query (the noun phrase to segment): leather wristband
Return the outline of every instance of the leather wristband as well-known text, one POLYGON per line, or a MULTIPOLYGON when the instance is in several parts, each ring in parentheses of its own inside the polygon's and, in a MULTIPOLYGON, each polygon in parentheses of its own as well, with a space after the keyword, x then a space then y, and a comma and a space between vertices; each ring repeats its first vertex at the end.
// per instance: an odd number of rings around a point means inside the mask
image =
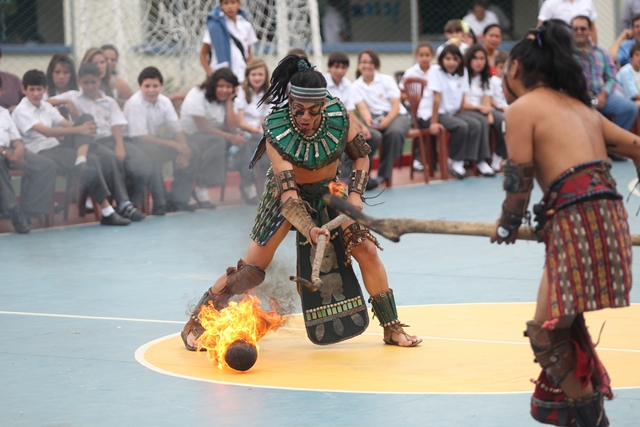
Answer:
POLYGON ((317 226, 309 214, 306 207, 307 203, 300 199, 289 198, 283 205, 281 209, 282 214, 300 233, 304 235, 307 240, 311 243, 310 230, 317 226))
POLYGON ((350 176, 348 186, 348 193, 355 192, 362 196, 366 188, 369 177, 368 172, 363 170, 353 170, 350 176))

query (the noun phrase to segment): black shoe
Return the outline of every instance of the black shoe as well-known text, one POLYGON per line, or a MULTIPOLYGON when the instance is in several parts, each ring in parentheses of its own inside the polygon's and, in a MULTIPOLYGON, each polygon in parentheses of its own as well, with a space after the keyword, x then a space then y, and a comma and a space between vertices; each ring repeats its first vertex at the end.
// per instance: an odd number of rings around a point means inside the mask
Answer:
POLYGON ((121 216, 115 211, 110 215, 108 216, 102 216, 100 221, 101 225, 110 225, 123 226, 131 224, 131 220, 127 218, 124 218, 121 216))
POLYGON ((146 216, 143 212, 139 211, 132 203, 129 203, 125 208, 120 211, 120 215, 124 218, 128 218, 132 221, 142 221, 146 216))
POLYGON ((167 212, 193 212, 198 208, 197 204, 191 204, 180 202, 168 202, 166 208, 167 212))
POLYGON ((454 177, 460 180, 464 179, 467 175, 466 171, 464 175, 463 175, 451 168, 449 168, 449 174, 454 177))
POLYGON ((167 210, 167 209, 166 205, 160 205, 156 206, 154 205, 152 209, 151 215, 158 216, 163 216, 166 214, 167 210))
POLYGON ((367 183, 365 191, 369 191, 374 189, 378 187, 380 183, 379 179, 377 178, 370 178, 367 183))
POLYGON ((30 232, 30 225, 28 221, 23 214, 20 208, 17 206, 9 211, 10 218, 15 231, 20 234, 26 234, 30 232))
POLYGON ((200 209, 206 209, 211 210, 216 209, 217 206, 209 201, 198 201, 197 203, 197 207, 200 209))

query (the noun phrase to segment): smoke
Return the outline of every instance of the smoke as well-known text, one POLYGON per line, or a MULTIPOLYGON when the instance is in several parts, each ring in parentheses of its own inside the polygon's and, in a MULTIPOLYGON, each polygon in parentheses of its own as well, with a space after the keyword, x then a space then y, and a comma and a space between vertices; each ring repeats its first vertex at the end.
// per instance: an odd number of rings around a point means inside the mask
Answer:
POLYGON ((267 269, 265 281, 255 289, 255 295, 259 297, 262 302, 264 308, 268 304, 271 310, 275 310, 281 315, 287 315, 300 312, 301 308, 300 296, 298 295, 296 284, 290 281, 289 277, 295 274, 295 263, 292 259, 280 260, 275 259, 267 269))

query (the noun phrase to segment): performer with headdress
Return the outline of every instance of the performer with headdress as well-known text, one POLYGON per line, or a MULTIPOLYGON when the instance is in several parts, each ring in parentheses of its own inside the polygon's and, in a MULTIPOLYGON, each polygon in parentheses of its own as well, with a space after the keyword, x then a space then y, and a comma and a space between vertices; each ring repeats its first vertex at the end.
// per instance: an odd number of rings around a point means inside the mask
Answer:
POLYGON ((507 193, 492 241, 514 243, 520 226, 527 213, 527 207, 534 178, 545 191, 541 203, 534 206, 537 237, 546 244, 545 270, 541 281, 534 320, 527 322, 525 335, 529 337, 536 361, 543 367, 531 403, 531 414, 540 422, 563 426, 604 427, 609 425, 603 401, 613 397, 607 372, 599 359, 584 320, 583 312, 628 306, 632 282, 631 269, 632 247, 626 212, 608 163, 607 150, 632 158, 637 168, 640 164, 640 138, 616 126, 593 108, 582 69, 576 58, 577 49, 573 46, 569 27, 560 21, 551 20, 545 22, 511 50, 503 78, 506 98, 510 106, 505 115, 508 159, 504 165, 505 173, 504 187, 507 193))
POLYGON ((328 344, 362 333, 368 321, 358 285, 350 265, 351 256, 358 261, 374 312, 384 329, 384 343, 402 346, 415 346, 421 342, 419 338, 406 334, 398 318, 393 291, 389 288, 386 272, 376 250, 377 242, 367 229, 352 221, 345 222, 335 234, 319 227, 338 214, 323 203, 322 196, 328 192, 329 183, 337 182, 338 159, 344 151, 354 162, 348 186, 348 201, 362 210, 362 196, 368 180, 369 160, 367 156, 370 150, 362 135, 349 126, 349 117, 341 102, 327 94, 325 78, 304 57, 289 55, 283 59, 273 73, 270 88, 261 100, 276 106, 264 121, 265 135, 254 155, 252 165, 266 152, 273 166, 267 176, 267 188, 260 201, 248 251, 235 267, 230 267, 203 296, 183 330, 182 337, 187 350, 197 349, 196 339, 204 332, 197 316, 204 305, 211 303, 218 309, 226 306, 230 297, 244 293, 263 282, 266 269, 279 245, 293 226, 298 232, 298 271, 301 271, 301 254, 307 257, 323 233, 331 243, 321 270, 330 276, 325 282, 326 288, 314 293, 316 307, 306 308, 304 289, 300 289, 303 299, 303 308, 309 337, 317 344, 328 344), (348 284, 355 281, 357 289, 348 284))

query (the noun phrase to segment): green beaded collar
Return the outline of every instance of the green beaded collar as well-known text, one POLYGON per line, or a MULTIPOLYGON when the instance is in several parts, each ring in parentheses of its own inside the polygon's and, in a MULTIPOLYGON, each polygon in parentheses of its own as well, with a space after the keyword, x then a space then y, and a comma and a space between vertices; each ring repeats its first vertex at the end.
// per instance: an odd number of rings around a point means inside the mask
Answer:
POLYGON ((270 140, 272 145, 284 159, 290 162, 295 166, 309 170, 316 170, 334 162, 341 156, 347 143, 348 129, 348 114, 339 99, 328 96, 320 127, 314 135, 310 136, 305 135, 298 129, 287 105, 276 110, 266 117, 263 124, 265 134, 270 140))

